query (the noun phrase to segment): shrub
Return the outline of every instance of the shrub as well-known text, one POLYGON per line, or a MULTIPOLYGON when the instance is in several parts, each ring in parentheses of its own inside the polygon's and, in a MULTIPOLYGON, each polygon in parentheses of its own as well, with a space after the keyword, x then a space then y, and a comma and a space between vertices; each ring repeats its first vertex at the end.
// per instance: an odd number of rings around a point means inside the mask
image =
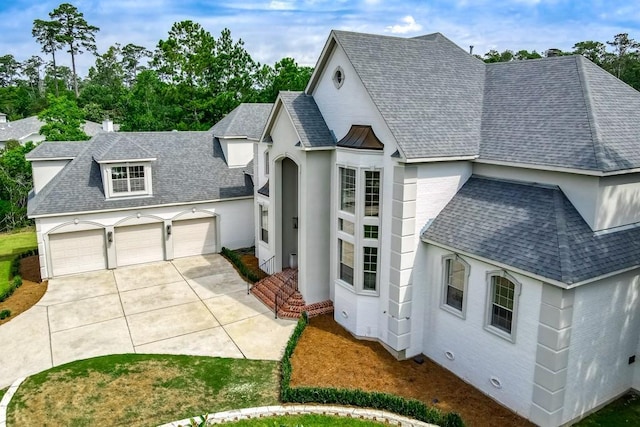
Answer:
POLYGON ((37 249, 33 249, 24 252, 18 255, 12 260, 10 270, 10 276, 3 280, 11 280, 8 288, 3 295, 0 295, 0 302, 5 300, 12 295, 16 288, 20 287, 22 284, 22 279, 19 274, 21 260, 27 257, 39 254, 37 249))
POLYGON ((367 392, 360 390, 326 388, 316 387, 290 387, 292 369, 290 359, 308 322, 307 312, 303 312, 286 346, 281 363, 281 400, 285 402, 306 403, 338 404, 342 405, 372 408, 391 412, 429 423, 435 424, 444 427, 464 427, 464 423, 459 414, 455 413, 443 413, 436 408, 430 407, 420 401, 380 392, 367 392))
POLYGON ((11 311, 7 309, 3 309, 5 310, 0 311, 0 320, 10 317, 11 313, 11 311))
POLYGON ((236 267, 242 276, 252 283, 256 283, 260 278, 243 263, 240 256, 236 252, 225 247, 222 247, 221 254, 236 266, 236 267))
POLYGON ((15 275, 12 282, 12 286, 15 288, 19 288, 22 284, 23 283, 22 279, 20 275, 15 275))

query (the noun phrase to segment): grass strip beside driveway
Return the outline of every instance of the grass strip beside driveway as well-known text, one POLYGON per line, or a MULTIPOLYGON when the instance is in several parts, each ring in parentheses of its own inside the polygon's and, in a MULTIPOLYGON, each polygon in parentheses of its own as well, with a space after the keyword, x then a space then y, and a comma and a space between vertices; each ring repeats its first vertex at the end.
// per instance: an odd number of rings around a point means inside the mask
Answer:
POLYGON ((278 401, 278 362, 191 356, 125 354, 100 357, 74 362, 56 367, 28 378, 20 387, 10 403, 8 413, 8 426, 35 425, 57 425, 76 426, 113 425, 142 426, 157 425, 198 415, 245 407, 275 405, 278 401))
POLYGON ((0 233, 0 295, 3 295, 9 287, 9 277, 12 260, 17 256, 22 253, 37 247, 36 233, 31 228, 26 231, 22 231, 13 233, 0 233))

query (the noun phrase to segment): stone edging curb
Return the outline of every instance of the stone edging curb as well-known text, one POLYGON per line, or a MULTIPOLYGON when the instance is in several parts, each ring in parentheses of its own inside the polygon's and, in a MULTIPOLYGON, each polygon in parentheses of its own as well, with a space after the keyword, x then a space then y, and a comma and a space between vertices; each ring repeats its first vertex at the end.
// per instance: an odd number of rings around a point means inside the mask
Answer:
POLYGON ((6 427, 7 415, 7 409, 10 402, 13 396, 21 384, 26 378, 22 377, 13 382, 5 394, 0 402, 0 427, 6 427))
MULTIPOLYGON (((383 423, 406 427, 437 427, 437 426, 381 410, 340 406, 306 405, 289 405, 285 406, 268 406, 226 411, 207 415, 207 425, 223 424, 223 423, 247 419, 286 415, 317 414, 365 419, 376 421, 383 423)), ((165 424, 158 427, 186 427, 191 426, 191 418, 165 424)), ((195 416, 193 420, 201 420, 200 416, 195 416)))

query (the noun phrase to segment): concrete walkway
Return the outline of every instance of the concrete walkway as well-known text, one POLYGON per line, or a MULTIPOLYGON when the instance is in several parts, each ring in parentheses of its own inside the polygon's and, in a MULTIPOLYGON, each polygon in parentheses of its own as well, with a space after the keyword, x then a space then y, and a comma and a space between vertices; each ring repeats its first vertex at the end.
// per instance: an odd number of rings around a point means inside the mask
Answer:
POLYGON ((246 294, 246 284, 227 260, 219 255, 206 255, 82 274, 52 279, 45 295, 35 306, 0 327, 0 389, 8 386, 15 380, 72 361, 103 355, 125 353, 153 353, 197 355, 270 360, 279 360, 289 337, 295 326, 295 321, 275 319, 271 311, 252 295, 246 294))
MULTIPOLYGON (((207 425, 223 424, 229 422, 262 417, 313 414, 318 414, 341 417, 345 417, 370 420, 379 422, 386 425, 391 425, 405 427, 438 427, 438 426, 412 419, 389 412, 380 410, 364 408, 358 408, 342 406, 312 405, 294 405, 248 408, 228 411, 207 415, 207 425)), ((161 427, 182 427, 191 426, 191 419, 185 419, 160 426, 161 427)), ((198 422, 198 416, 192 418, 198 422)))

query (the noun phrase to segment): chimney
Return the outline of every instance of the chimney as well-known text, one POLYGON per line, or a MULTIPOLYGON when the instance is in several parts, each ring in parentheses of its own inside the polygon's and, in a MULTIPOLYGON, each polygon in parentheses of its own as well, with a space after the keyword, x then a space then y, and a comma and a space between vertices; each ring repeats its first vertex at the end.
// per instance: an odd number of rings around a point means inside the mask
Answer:
POLYGON ((108 132, 114 132, 114 128, 113 121, 108 119, 104 119, 102 123, 102 127, 103 131, 108 132))
POLYGON ((473 53, 474 46, 472 45, 470 45, 469 48, 469 54, 472 55, 473 53))

